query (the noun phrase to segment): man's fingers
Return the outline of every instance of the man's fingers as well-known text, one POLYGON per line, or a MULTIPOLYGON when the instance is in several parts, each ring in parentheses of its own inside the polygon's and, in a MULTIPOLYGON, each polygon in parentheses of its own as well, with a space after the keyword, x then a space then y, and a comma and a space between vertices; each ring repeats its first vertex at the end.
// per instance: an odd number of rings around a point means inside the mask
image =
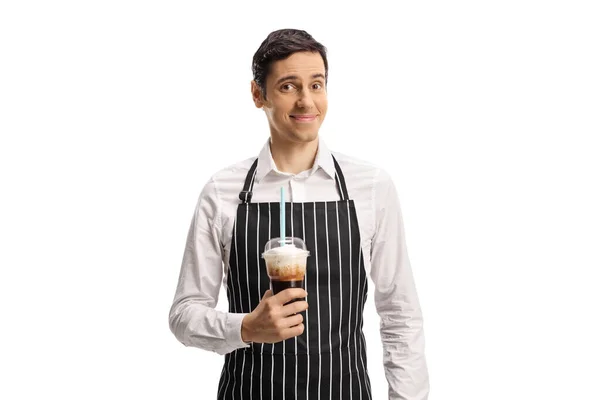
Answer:
POLYGON ((307 292, 303 289, 299 288, 291 288, 282 291, 278 293, 278 294, 274 296, 277 300, 280 305, 283 305, 295 299, 302 299, 307 296, 307 292))
POLYGON ((281 328, 286 329, 295 326, 303 322, 303 316, 300 314, 297 314, 281 319, 278 323, 280 330, 281 328))
POLYGON ((302 323, 300 324, 283 330, 281 335, 282 339, 283 340, 287 340, 287 339, 301 335, 304 331, 304 324, 302 323))
POLYGON ((282 314, 280 315, 287 316, 291 315, 305 311, 308 307, 308 303, 305 301, 297 301, 286 305, 282 307, 282 314))

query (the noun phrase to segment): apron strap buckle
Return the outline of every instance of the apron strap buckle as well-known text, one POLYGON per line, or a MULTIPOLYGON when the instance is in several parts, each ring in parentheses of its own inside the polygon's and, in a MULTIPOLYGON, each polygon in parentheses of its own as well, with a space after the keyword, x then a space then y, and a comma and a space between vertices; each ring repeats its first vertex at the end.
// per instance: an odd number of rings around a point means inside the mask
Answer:
POLYGON ((252 195, 252 191, 248 191, 244 190, 239 193, 239 199, 245 203, 247 203, 251 201, 252 195))

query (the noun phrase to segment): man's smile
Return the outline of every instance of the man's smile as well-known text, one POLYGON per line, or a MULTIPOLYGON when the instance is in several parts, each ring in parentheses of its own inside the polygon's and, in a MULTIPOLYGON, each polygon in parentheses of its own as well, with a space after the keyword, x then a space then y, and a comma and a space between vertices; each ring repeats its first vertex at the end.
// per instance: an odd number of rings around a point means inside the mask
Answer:
POLYGON ((317 116, 314 114, 293 114, 289 116, 294 120, 298 122, 313 122, 316 118, 317 116))

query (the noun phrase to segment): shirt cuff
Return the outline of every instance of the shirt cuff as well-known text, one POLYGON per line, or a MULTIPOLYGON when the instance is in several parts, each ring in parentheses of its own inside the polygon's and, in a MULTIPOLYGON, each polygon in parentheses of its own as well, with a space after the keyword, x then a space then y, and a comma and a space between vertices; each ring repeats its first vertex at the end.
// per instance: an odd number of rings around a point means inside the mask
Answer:
POLYGON ((248 314, 244 313, 227 313, 226 328, 226 339, 227 345, 237 349, 237 348, 241 348, 250 347, 250 344, 246 343, 242 340, 241 333, 242 322, 243 318, 248 314))

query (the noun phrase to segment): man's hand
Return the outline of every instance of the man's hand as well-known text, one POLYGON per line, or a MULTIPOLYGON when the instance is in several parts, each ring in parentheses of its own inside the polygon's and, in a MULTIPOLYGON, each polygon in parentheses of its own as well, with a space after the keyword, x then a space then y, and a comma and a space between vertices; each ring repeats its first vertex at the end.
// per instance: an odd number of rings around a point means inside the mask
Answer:
POLYGON ((300 313, 308 308, 308 303, 305 301, 296 301, 289 304, 285 304, 294 299, 302 299, 308 294, 304 289, 296 288, 291 289, 287 289, 274 296, 271 290, 267 290, 258 306, 249 314, 244 317, 242 321, 241 335, 244 342, 267 343, 276 343, 302 334, 304 330, 303 317, 300 313))

